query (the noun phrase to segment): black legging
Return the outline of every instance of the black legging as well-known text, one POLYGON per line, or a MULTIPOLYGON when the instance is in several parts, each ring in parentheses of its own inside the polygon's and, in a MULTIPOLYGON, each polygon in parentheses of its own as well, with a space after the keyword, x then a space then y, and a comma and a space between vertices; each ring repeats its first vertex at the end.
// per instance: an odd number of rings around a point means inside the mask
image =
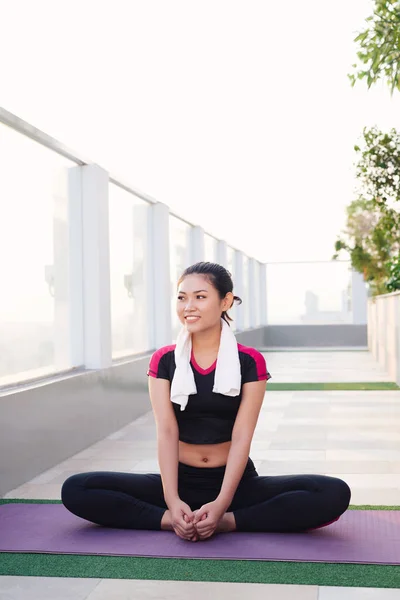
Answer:
MULTIPOLYGON (((324 526, 338 519, 348 507, 351 494, 349 486, 341 479, 320 475, 259 476, 250 458, 228 511, 233 511, 238 531, 297 532, 324 526)), ((160 474, 140 474, 109 472, 92 472, 73 475, 66 480, 62 488, 62 502, 67 509, 77 516, 103 526, 118 528, 159 530, 163 514, 167 508, 164 498, 160 474)), ((211 501, 215 500, 221 488, 225 467, 209 468, 197 468, 179 463, 178 474, 178 490, 180 498, 194 510, 211 501)))

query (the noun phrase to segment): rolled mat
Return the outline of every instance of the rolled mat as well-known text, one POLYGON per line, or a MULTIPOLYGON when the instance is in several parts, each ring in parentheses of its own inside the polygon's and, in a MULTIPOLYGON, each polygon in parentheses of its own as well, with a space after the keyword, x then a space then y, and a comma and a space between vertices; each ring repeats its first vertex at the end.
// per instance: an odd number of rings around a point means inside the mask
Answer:
POLYGON ((94 525, 73 515, 60 504, 15 504, 0 505, 0 552, 69 554, 207 559, 226 559, 278 561, 377 564, 400 565, 400 511, 382 510, 351 510, 343 514, 339 520, 326 527, 302 533, 252 533, 238 532, 217 534, 207 540, 194 543, 182 540, 174 532, 128 530, 107 528, 94 525))

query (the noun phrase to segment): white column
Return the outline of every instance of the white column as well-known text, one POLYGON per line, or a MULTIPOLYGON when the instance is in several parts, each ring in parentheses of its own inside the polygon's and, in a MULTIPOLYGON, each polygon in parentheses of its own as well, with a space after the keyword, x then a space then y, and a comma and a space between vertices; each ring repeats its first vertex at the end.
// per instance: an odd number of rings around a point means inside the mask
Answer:
POLYGON ((59 371, 76 365, 71 365, 71 348, 70 338, 71 328, 69 299, 70 285, 69 254, 69 233, 70 221, 69 217, 68 168, 60 168, 54 173, 52 190, 54 203, 53 216, 53 265, 45 265, 45 276, 49 291, 54 299, 54 365, 59 371))
POLYGON ((217 263, 220 264, 226 268, 227 268, 227 246, 226 242, 222 240, 218 240, 217 243, 217 263))
POLYGON ((70 365, 73 367, 85 366, 84 343, 84 324, 83 253, 83 229, 82 206, 82 167, 73 167, 68 170, 68 240, 69 262, 68 290, 69 324, 69 343, 70 365))
POLYGON ((264 326, 267 325, 267 265, 264 263, 260 263, 260 291, 259 289, 260 297, 260 325, 264 326))
POLYGON ((190 263, 194 264, 201 261, 204 261, 204 229, 199 226, 193 226, 191 230, 190 256, 190 263))
POLYGON ((250 303, 249 310, 250 316, 250 320, 249 324, 250 328, 255 328, 257 325, 257 301, 258 289, 256 289, 256 277, 257 261, 253 258, 249 258, 248 268, 249 274, 249 280, 248 287, 249 291, 248 298, 248 302, 250 303))
POLYGON ((367 324, 367 304, 368 300, 367 291, 367 287, 363 278, 362 274, 352 270, 352 302, 353 320, 353 324, 367 324))
POLYGON ((149 326, 153 317, 153 313, 149 311, 149 294, 148 289, 149 281, 152 281, 152 275, 151 254, 148 250, 149 244, 149 229, 150 211, 151 205, 143 203, 133 205, 132 210, 132 222, 133 245, 132 268, 132 283, 133 289, 132 308, 133 312, 132 325, 134 328, 134 350, 139 352, 144 350, 153 348, 153 328, 149 326))
MULTIPOLYGON (((243 253, 235 249, 234 261, 235 267, 235 285, 236 295, 242 298, 244 304, 245 301, 244 295, 243 274, 243 253)), ((241 332, 244 328, 245 316, 244 312, 245 310, 245 305, 243 304, 238 306, 236 312, 236 329, 241 332)))
POLYGON ((396 371, 396 383, 400 386, 400 293, 394 297, 395 307, 395 349, 396 371))
POLYGON ((83 320, 84 342, 84 365, 91 369, 98 369, 110 366, 112 361, 111 311, 110 282, 109 220, 108 201, 108 173, 96 164, 81 166, 82 196, 83 266, 83 320))
POLYGON ((152 339, 154 348, 159 348, 171 344, 172 340, 171 307, 172 298, 171 289, 170 264, 169 221, 169 206, 159 202, 152 205, 150 209, 151 213, 151 231, 149 249, 151 256, 152 272, 152 276, 147 278, 152 281, 147 290, 150 303, 149 313, 154 317, 148 321, 153 324, 153 330, 152 339))
POLYGON ((260 284, 261 268, 261 264, 257 259, 255 262, 255 284, 254 291, 256 306, 256 310, 255 327, 261 327, 261 307, 260 284))

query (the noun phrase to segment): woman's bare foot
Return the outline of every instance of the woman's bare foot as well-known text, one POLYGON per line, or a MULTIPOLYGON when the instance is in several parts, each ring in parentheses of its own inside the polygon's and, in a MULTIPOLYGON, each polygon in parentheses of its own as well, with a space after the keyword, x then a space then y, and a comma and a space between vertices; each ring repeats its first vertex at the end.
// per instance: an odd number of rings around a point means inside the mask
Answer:
POLYGON ((231 532, 236 530, 236 523, 235 518, 233 512, 226 512, 221 518, 217 526, 216 530, 217 534, 219 532, 231 532))

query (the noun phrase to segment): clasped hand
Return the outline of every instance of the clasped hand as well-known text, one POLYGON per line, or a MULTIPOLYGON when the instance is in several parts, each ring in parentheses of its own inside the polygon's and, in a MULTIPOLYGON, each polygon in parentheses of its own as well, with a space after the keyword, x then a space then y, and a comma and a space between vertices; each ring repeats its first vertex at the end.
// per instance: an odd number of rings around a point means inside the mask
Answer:
POLYGON ((171 508, 172 526, 176 534, 183 539, 191 541, 195 541, 207 539, 214 534, 219 522, 225 511, 216 500, 203 505, 200 509, 194 511, 185 503, 180 501, 171 508))

